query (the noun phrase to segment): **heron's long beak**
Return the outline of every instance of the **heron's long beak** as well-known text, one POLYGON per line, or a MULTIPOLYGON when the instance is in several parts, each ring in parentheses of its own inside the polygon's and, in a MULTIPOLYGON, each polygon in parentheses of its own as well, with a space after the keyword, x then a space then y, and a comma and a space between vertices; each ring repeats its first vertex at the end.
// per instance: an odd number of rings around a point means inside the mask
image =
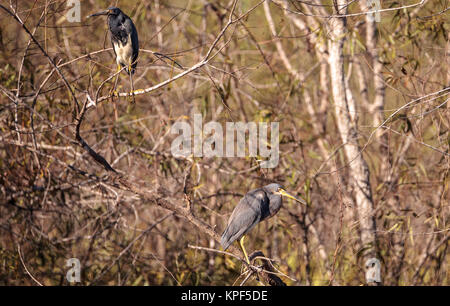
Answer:
POLYGON ((307 205, 307 203, 303 200, 296 197, 290 194, 286 191, 284 189, 280 189, 278 193, 283 196, 290 198, 304 205, 307 205))
POLYGON ((88 18, 98 16, 104 15, 108 15, 110 11, 109 9, 102 11, 88 16, 88 18))

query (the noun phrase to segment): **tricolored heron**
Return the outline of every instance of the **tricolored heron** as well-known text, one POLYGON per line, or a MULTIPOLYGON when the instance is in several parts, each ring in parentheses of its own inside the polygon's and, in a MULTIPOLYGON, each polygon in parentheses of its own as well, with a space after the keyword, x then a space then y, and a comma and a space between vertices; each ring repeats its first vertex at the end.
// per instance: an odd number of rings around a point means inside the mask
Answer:
POLYGON ((137 65, 137 61, 139 53, 139 43, 137 30, 131 18, 125 14, 117 7, 111 7, 106 10, 87 16, 91 17, 103 15, 107 15, 107 17, 111 41, 116 58, 118 72, 124 67, 130 77, 131 86, 133 93, 134 88, 131 76, 135 71, 137 65))
POLYGON ((244 254, 247 263, 250 264, 248 256, 244 246, 244 237, 252 228, 260 222, 273 216, 278 212, 282 205, 282 196, 288 197, 307 206, 306 202, 293 196, 286 192, 280 184, 272 183, 261 188, 255 189, 250 191, 242 198, 234 209, 228 221, 228 225, 222 235, 221 240, 221 244, 225 251, 234 241, 239 240, 239 244, 244 254))

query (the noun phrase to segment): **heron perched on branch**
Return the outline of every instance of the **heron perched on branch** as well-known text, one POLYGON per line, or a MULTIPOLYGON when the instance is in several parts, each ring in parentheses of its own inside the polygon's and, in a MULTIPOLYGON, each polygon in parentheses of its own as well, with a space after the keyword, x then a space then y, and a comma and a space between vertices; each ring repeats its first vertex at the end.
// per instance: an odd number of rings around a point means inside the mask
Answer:
POLYGON ((136 69, 139 52, 139 43, 137 30, 131 18, 125 14, 117 7, 111 7, 106 10, 88 16, 88 18, 103 15, 107 15, 107 19, 111 38, 111 41, 116 58, 118 72, 123 68, 126 70, 130 77, 131 86, 133 93, 134 89, 131 75, 132 76, 136 69))
POLYGON ((247 253, 244 246, 244 237, 253 227, 262 221, 275 215, 280 209, 282 205, 282 197, 285 196, 301 203, 307 206, 306 202, 291 195, 284 190, 280 184, 273 183, 260 188, 250 191, 242 198, 234 209, 228 221, 228 225, 222 235, 221 240, 221 244, 225 251, 234 241, 239 240, 239 244, 244 254, 247 263, 250 264, 247 253))

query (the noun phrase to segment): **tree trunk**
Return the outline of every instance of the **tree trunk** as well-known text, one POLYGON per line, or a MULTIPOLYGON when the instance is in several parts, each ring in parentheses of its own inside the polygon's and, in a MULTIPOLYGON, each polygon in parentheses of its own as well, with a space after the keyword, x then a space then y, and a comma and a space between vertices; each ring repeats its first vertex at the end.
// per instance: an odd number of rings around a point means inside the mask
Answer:
MULTIPOLYGON (((346 90, 346 85, 344 71, 344 62, 343 47, 346 36, 346 18, 332 18, 329 24, 329 28, 330 38, 328 42, 329 50, 330 55, 328 59, 331 75, 332 92, 334 103, 335 117, 339 133, 344 144, 344 151, 349 169, 349 181, 352 191, 353 197, 355 198, 359 221, 360 237, 362 245, 362 249, 366 250, 363 255, 364 263, 366 259, 376 256, 376 230, 374 210, 370 181, 370 174, 367 164, 362 155, 358 141, 357 121, 352 119, 350 110, 356 110, 355 99, 347 99, 346 90)), ((338 7, 344 7, 346 2, 342 0, 337 0, 338 7)))
MULTIPOLYGON (((383 65, 378 55, 377 44, 377 32, 376 21, 374 17, 368 14, 365 18, 366 24, 366 44, 367 54, 369 55, 373 71, 373 83, 375 91, 375 95, 372 104, 369 104, 369 101, 364 101, 370 112, 374 115, 373 124, 374 127, 381 125, 385 118, 384 117, 385 93, 386 87, 382 73, 383 65)), ((376 133, 377 140, 379 144, 378 147, 380 151, 380 158, 381 156, 379 174, 382 181, 389 183, 391 182, 391 178, 389 172, 392 162, 389 150, 388 137, 385 130, 380 128, 376 133)), ((366 1, 361 1, 359 4, 362 11, 369 11, 366 1)))

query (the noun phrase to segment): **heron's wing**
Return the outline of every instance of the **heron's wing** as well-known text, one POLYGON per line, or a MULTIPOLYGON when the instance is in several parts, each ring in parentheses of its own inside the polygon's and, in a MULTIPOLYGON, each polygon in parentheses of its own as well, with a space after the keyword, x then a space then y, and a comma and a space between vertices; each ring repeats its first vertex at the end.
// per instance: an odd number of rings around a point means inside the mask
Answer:
POLYGON ((117 55, 115 49, 115 41, 113 35, 109 35, 112 37, 110 37, 112 46, 114 48, 112 48, 116 59, 117 55))
POLYGON ((262 215, 262 208, 268 201, 267 197, 264 191, 260 189, 256 189, 246 194, 240 201, 233 211, 229 219, 227 227, 221 237, 221 243, 224 249, 228 248, 230 244, 244 235, 254 227, 257 223, 261 221, 262 215))
POLYGON ((122 27, 126 33, 130 33, 131 41, 133 49, 132 60, 133 64, 133 68, 136 68, 137 60, 139 52, 139 45, 138 34, 135 26, 133 22, 130 18, 127 18, 122 25, 122 27))

